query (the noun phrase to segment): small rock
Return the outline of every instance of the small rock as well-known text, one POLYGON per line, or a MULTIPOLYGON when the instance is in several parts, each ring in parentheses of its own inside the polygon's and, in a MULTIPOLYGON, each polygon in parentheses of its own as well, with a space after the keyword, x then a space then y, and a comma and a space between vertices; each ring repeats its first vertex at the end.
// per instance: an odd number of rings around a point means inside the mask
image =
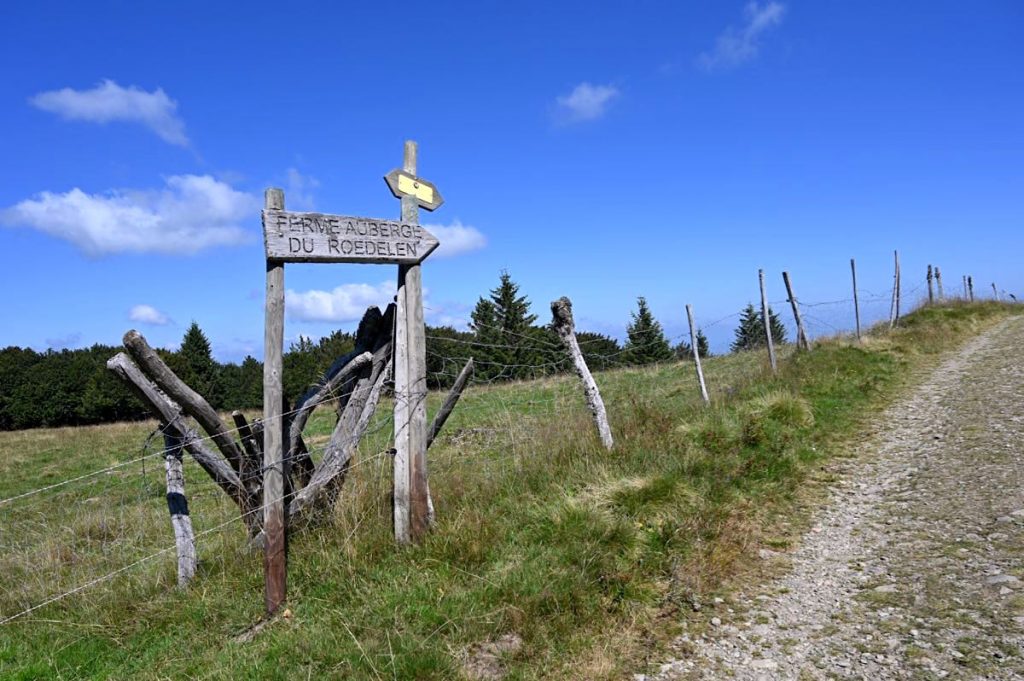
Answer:
POLYGON ((710 621, 710 625, 717 627, 721 625, 721 619, 717 617, 713 617, 710 621))
POLYGON ((886 584, 874 588, 873 591, 879 593, 894 593, 898 591, 898 587, 894 584, 886 584))
POLYGON ((770 671, 778 670, 778 665, 774 660, 768 659, 758 659, 751 662, 749 666, 754 669, 770 671))
POLYGON ((1009 584, 1018 583, 1020 580, 1016 577, 1012 575, 1000 574, 986 578, 985 583, 988 585, 1009 584))

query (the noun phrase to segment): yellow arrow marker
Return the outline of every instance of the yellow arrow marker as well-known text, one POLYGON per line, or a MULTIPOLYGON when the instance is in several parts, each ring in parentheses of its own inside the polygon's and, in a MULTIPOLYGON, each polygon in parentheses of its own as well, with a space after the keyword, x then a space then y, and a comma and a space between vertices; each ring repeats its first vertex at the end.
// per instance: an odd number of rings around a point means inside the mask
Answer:
POLYGON ((398 188, 399 192, 414 196, 418 199, 427 203, 433 203, 434 199, 434 191, 431 187, 417 181, 412 177, 402 174, 398 174, 398 188))

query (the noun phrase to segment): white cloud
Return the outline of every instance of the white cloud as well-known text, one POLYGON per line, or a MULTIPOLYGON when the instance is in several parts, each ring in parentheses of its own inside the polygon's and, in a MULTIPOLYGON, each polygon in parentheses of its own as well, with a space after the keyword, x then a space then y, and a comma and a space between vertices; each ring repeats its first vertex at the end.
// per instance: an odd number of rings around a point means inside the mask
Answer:
POLYGON ((611 85, 593 85, 587 82, 583 82, 575 87, 569 94, 557 97, 556 101, 560 113, 568 122, 577 122, 597 119, 604 115, 611 101, 620 95, 618 88, 611 85))
POLYGON ((134 86, 125 88, 110 80, 105 80, 91 90, 76 90, 68 88, 40 93, 30 98, 29 102, 39 109, 59 115, 68 120, 82 120, 97 123, 107 123, 113 121, 122 121, 139 123, 147 127, 168 143, 188 147, 189 141, 185 133, 183 121, 176 115, 177 102, 169 98, 161 88, 149 93, 134 86))
POLYGON ((160 326, 171 324, 171 319, 164 313, 152 306, 145 304, 140 304, 132 307, 129 312, 129 320, 141 323, 160 326))
POLYGON ((396 284, 392 281, 386 281, 377 285, 365 284, 347 284, 339 286, 330 291, 312 290, 301 292, 287 290, 285 298, 286 310, 289 318, 299 321, 314 322, 347 322, 361 319, 367 308, 372 305, 383 307, 392 301, 396 292, 396 284))
POLYGON ((487 242, 485 236, 474 227, 462 224, 458 219, 447 226, 438 224, 423 224, 424 227, 438 238, 440 245, 434 253, 432 257, 452 257, 484 248, 487 242))
POLYGON ((781 23, 786 7, 781 3, 773 0, 761 5, 755 1, 748 2, 744 7, 744 15, 745 23, 739 27, 730 26, 718 36, 713 50, 700 54, 697 62, 707 70, 736 66, 755 57, 759 49, 759 39, 763 33, 781 23))
POLYGON ((259 200, 207 175, 182 175, 165 178, 166 186, 158 190, 116 190, 101 194, 88 194, 76 188, 64 193, 43 192, 0 212, 0 222, 11 225, 24 226, 70 241, 90 256, 124 252, 179 254, 191 254, 215 246, 237 244, 248 240, 248 234, 239 225, 244 219, 255 216, 260 204, 259 200))

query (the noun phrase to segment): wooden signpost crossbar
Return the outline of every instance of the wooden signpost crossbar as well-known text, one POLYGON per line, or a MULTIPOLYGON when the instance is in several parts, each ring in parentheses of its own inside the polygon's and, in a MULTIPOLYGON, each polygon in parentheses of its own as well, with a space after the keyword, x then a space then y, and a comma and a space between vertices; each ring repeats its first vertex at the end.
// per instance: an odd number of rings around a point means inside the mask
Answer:
POLYGON ((421 262, 439 246, 439 240, 419 224, 419 207, 434 211, 444 201, 434 185, 416 176, 416 142, 406 141, 403 168, 385 175, 389 188, 402 202, 400 221, 303 212, 286 212, 282 189, 267 189, 262 217, 266 259, 266 301, 264 383, 264 484, 263 493, 265 598, 266 612, 273 615, 286 600, 286 556, 287 536, 284 484, 288 471, 284 449, 282 369, 284 316, 284 263, 366 263, 399 265, 394 354, 395 394, 394 528, 396 540, 402 544, 419 541, 429 527, 430 505, 427 479, 426 365, 421 262))

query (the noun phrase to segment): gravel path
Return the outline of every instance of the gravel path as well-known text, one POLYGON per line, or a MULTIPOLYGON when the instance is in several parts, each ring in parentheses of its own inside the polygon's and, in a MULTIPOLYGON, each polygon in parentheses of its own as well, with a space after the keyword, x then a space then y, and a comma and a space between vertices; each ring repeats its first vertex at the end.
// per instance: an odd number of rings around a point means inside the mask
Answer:
POLYGON ((907 398, 886 411, 866 455, 838 465, 840 480, 833 488, 830 502, 815 515, 811 529, 792 552, 765 558, 789 562, 783 576, 749 593, 736 594, 713 605, 706 621, 695 624, 672 645, 676 655, 653 674, 635 676, 636 680, 713 679, 1024 679, 1024 441, 1024 318, 1013 318, 977 338, 944 363, 907 398))

